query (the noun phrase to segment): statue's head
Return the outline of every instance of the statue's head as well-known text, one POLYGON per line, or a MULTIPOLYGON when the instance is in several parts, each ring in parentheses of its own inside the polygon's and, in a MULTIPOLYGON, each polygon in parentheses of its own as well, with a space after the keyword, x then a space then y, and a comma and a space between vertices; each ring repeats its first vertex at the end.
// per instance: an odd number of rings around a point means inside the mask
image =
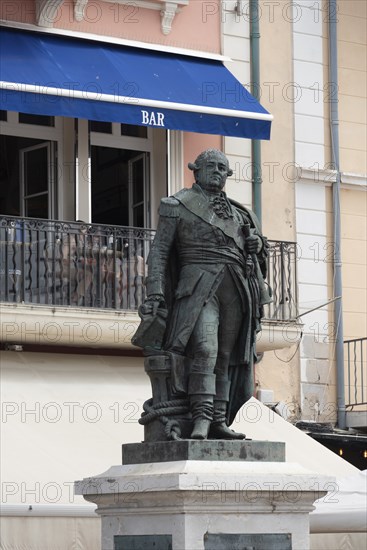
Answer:
POLYGON ((214 149, 208 149, 201 153, 197 158, 194 163, 188 163, 189 170, 193 170, 196 183, 203 189, 213 193, 217 193, 222 190, 226 182, 227 177, 232 175, 233 171, 229 167, 229 162, 225 155, 221 151, 214 149))

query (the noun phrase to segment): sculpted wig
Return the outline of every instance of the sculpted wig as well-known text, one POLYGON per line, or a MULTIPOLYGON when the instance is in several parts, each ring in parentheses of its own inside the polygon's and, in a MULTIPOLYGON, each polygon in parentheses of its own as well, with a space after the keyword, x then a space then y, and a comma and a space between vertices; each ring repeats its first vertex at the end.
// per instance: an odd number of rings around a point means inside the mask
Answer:
POLYGON ((223 152, 216 149, 208 149, 203 152, 199 154, 194 163, 188 163, 188 168, 193 171, 195 176, 202 164, 203 164, 214 157, 214 158, 222 160, 226 164, 227 168, 227 173, 229 177, 233 175, 233 170, 229 168, 229 163, 227 158, 223 152))

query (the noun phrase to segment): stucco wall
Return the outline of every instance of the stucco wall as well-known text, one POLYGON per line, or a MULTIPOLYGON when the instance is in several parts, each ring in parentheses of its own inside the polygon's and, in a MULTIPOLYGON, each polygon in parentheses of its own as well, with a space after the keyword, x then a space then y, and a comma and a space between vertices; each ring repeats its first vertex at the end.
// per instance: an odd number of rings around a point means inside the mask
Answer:
MULTIPOLYGON (((223 4, 222 21, 222 53, 227 56, 231 57, 231 61, 226 63, 226 67, 235 75, 239 82, 250 90, 250 32, 249 19, 247 16, 248 8, 244 13, 239 15, 234 12, 234 2, 227 2, 223 4)), ((252 174, 251 159, 251 140, 225 136, 223 140, 224 150, 229 160, 233 173, 232 177, 227 180, 226 191, 231 198, 251 208, 252 202, 252 191, 251 178, 252 174)), ((239 90, 239 89, 231 90, 223 90, 224 94, 228 93, 228 98, 232 99, 239 90)))
MULTIPOLYGON (((295 208, 295 187, 297 179, 297 172, 295 168, 294 135, 294 117, 295 101, 293 81, 293 44, 291 11, 284 12, 282 3, 271 3, 260 0, 260 60, 261 104, 275 116, 272 126, 271 141, 261 143, 262 165, 262 213, 264 234, 270 239, 296 241, 295 208)), ((298 418, 300 413, 300 386, 299 343, 295 343, 290 347, 279 350, 266 352, 263 359, 255 368, 256 390, 271 389, 274 393, 274 400, 281 403, 282 413, 289 419, 298 418)), ((283 331, 285 339, 293 337, 284 326, 283 331)))
POLYGON ((338 0, 338 56, 339 90, 340 145, 340 151, 341 171, 366 174, 367 170, 367 65, 366 61, 367 55, 366 45, 367 41, 367 3, 359 0, 338 0))
POLYGON ((367 191, 358 191, 350 189, 342 189, 341 196, 342 250, 343 301, 344 339, 360 338, 367 336, 367 291, 366 286, 367 274, 367 191))
POLYGON ((262 9, 260 22, 261 44, 260 54, 261 68, 261 102, 274 116, 270 142, 262 142, 263 206, 263 230, 268 237, 274 239, 295 241, 295 218, 294 187, 297 177, 295 171, 294 142, 294 122, 293 115, 295 107, 294 95, 292 55, 293 42, 291 21, 284 14, 281 5, 277 5, 271 10, 268 2, 260 2, 262 9))

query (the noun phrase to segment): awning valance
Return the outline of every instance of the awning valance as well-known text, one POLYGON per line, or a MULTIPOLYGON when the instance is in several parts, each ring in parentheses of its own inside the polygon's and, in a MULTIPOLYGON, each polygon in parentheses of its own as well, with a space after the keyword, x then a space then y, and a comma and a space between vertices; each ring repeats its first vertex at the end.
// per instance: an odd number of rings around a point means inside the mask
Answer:
POLYGON ((1 109, 28 113, 71 117, 149 126, 178 130, 259 139, 269 139, 272 117, 220 61, 134 48, 77 38, 33 32, 3 27, 0 34, 1 68, 1 109))

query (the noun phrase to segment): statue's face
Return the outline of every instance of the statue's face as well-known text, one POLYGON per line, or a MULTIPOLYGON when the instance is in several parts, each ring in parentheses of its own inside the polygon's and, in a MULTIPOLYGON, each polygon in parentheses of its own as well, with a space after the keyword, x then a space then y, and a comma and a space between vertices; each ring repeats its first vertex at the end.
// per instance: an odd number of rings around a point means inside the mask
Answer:
POLYGON ((224 188, 228 174, 229 167, 225 156, 213 155, 202 161, 198 169, 195 173, 196 183, 200 185, 201 188, 209 192, 218 193, 224 188))

